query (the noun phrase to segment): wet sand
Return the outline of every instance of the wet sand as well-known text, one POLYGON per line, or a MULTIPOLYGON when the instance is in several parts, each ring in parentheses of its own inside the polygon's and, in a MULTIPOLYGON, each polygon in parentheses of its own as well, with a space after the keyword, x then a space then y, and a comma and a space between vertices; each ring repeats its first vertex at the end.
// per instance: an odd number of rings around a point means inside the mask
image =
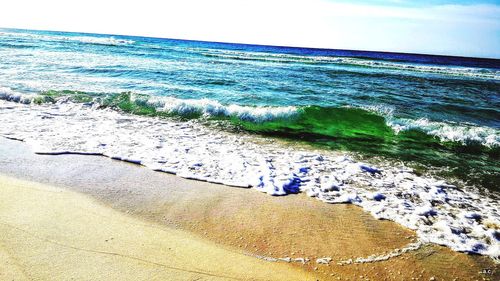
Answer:
MULTIPOLYGON (((495 280, 498 276, 498 267, 489 258, 458 253, 437 245, 426 245, 419 249, 385 261, 363 264, 337 265, 338 261, 386 253, 415 241, 415 233, 392 222, 376 220, 356 206, 346 205, 328 205, 301 194, 282 197, 272 197, 255 191, 188 180, 162 173, 154 172, 142 167, 97 156, 67 155, 51 156, 33 154, 25 143, 0 138, 0 173, 10 176, 52 185, 88 195, 105 205, 126 215, 171 230, 186 232, 203 242, 210 243, 238 254, 279 258, 307 258, 311 261, 305 263, 267 262, 251 256, 252 260, 299 270, 310 275, 310 280, 364 280, 428 280, 433 277, 437 280, 495 280), (328 264, 316 264, 316 258, 331 257, 333 261, 328 264), (494 272, 483 275, 482 270, 494 272)), ((9 266, 9 270, 15 271, 17 267, 9 266)))

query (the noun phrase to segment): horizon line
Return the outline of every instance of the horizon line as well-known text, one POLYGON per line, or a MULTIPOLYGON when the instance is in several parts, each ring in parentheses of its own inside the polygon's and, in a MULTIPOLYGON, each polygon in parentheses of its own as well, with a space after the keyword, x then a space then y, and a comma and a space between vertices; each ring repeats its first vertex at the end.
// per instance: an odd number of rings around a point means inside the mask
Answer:
POLYGON ((195 42, 238 45, 283 48, 298 49, 306 49, 328 51, 347 51, 360 52, 373 53, 396 54, 406 55, 427 56, 469 59, 491 60, 500 61, 500 58, 488 57, 479 57, 455 55, 420 53, 409 52, 389 51, 381 51, 362 49, 342 49, 318 47, 289 46, 279 45, 271 45, 250 43, 215 41, 202 40, 196 39, 174 38, 153 36, 133 35, 89 32, 71 31, 59 30, 37 29, 27 28, 5 27, 0 26, 0 30, 15 30, 36 31, 51 32, 72 33, 76 33, 90 35, 100 35, 113 36, 130 37, 145 38, 156 39, 171 40, 195 42))

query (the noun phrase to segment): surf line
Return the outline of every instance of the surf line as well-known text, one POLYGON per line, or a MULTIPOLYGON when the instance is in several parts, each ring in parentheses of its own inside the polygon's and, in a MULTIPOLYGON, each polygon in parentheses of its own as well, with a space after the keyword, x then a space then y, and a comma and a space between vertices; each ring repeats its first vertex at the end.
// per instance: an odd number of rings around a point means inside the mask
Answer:
MULTIPOLYGON (((360 257, 353 259, 342 260, 337 262, 336 264, 341 266, 353 264, 358 264, 379 262, 388 260, 402 255, 409 252, 418 250, 427 243, 419 241, 415 242, 412 242, 401 248, 397 248, 393 250, 386 254, 374 254, 367 257, 360 257)), ((287 262, 285 263, 299 262, 303 264, 310 262, 310 259, 306 257, 290 258, 292 257, 284 257, 278 258, 259 255, 248 253, 243 254, 254 257, 265 261, 272 262, 287 262)), ((329 264, 334 260, 330 257, 317 258, 315 262, 318 264, 329 264)))

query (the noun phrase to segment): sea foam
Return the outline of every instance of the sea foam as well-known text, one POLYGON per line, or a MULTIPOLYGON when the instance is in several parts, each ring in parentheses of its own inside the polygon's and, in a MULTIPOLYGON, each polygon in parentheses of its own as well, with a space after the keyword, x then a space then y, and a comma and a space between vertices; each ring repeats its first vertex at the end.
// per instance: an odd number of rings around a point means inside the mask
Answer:
POLYGON ((419 130, 429 135, 437 137, 443 142, 457 142, 465 145, 470 144, 480 144, 491 148, 500 146, 500 131, 496 129, 487 127, 464 123, 436 121, 432 121, 426 118, 415 119, 401 118, 394 117, 395 108, 384 106, 364 106, 362 108, 380 115, 386 119, 386 124, 390 127, 397 133, 410 130, 419 130))
POLYGON ((52 154, 71 153, 98 154, 143 165, 157 171, 172 173, 182 177, 241 187, 249 187, 271 195, 282 195, 301 192, 327 203, 351 203, 359 206, 377 218, 391 220, 416 231, 421 242, 429 242, 447 246, 454 250, 486 255, 498 261, 500 254, 499 228, 500 220, 498 201, 452 185, 440 179, 418 175, 409 168, 380 163, 375 168, 373 164, 358 162, 348 155, 342 155, 337 152, 290 146, 273 139, 226 132, 204 126, 194 120, 182 122, 169 119, 137 116, 123 113, 110 108, 98 109, 95 103, 74 103, 62 98, 54 104, 39 105, 18 103, 22 98, 10 98, 16 95, 4 90, 1 95, 8 97, 0 101, 0 136, 23 140, 33 147, 35 152, 52 154))
POLYGON ((227 117, 236 117, 241 120, 255 122, 262 122, 280 119, 290 119, 298 114, 297 108, 293 106, 281 107, 272 107, 268 106, 258 107, 245 106, 233 104, 229 105, 224 105, 217 101, 206 99, 180 99, 169 97, 156 97, 132 94, 131 101, 140 104, 151 106, 161 111, 168 113, 184 116, 195 114, 199 114, 208 117, 224 116, 227 117))
POLYGON ((388 125, 393 128, 397 132, 404 131, 413 129, 417 129, 431 135, 438 137, 441 141, 458 142, 465 144, 476 143, 490 147, 496 147, 500 146, 500 134, 498 130, 492 128, 461 124, 431 121, 425 118, 415 120, 409 119, 398 119, 392 118, 388 120, 388 125))

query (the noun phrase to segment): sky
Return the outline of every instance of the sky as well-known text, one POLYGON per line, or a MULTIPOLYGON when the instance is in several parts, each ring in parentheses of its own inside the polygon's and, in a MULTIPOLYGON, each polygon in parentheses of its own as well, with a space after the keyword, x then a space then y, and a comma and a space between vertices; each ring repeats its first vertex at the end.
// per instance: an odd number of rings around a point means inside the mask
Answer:
POLYGON ((432 0, 413 1, 397 0, 370 0, 348 1, 318 0, 177 0, 38 0, 2 0, 0 12, 0 27, 146 36, 168 38, 271 45, 360 50, 385 51, 500 58, 500 1, 482 0, 475 1, 463 0, 448 1, 432 0))

